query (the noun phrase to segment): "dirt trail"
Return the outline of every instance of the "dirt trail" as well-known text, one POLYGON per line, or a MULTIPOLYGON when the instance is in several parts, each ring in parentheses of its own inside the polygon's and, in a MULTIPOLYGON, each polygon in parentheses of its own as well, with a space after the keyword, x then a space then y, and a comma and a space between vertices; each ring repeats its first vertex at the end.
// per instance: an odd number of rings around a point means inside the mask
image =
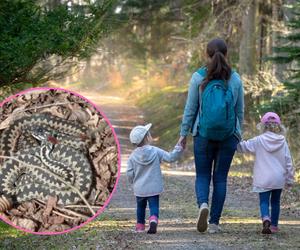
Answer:
POLYGON ((99 95, 94 92, 79 92, 98 105, 103 113, 107 116, 113 125, 120 141, 122 156, 122 162, 121 177, 116 191, 109 205, 101 216, 81 229, 65 235, 46 237, 39 237, 27 235, 23 236, 21 240, 16 241, 13 237, 7 237, 0 245, 0 249, 19 249, 20 245, 24 249, 162 249, 264 249, 268 248, 275 249, 299 249, 300 243, 300 226, 299 215, 294 214, 293 209, 283 208, 280 223, 281 232, 275 235, 265 236, 260 235, 260 225, 257 196, 251 192, 251 163, 246 166, 232 166, 228 180, 228 192, 221 221, 222 233, 214 235, 201 234, 196 231, 195 224, 198 211, 195 200, 194 189, 194 172, 181 171, 180 169, 188 169, 184 166, 178 166, 174 169, 164 170, 165 192, 161 195, 160 204, 160 215, 158 233, 154 235, 133 233, 135 222, 135 199, 131 187, 127 182, 125 174, 127 158, 132 148, 128 139, 129 132, 134 125, 144 122, 142 112, 125 98, 105 94, 99 95))
MULTIPOLYGON (((245 169, 238 167, 234 167, 229 178, 228 193, 224 209, 222 223, 223 233, 218 235, 198 234, 195 229, 195 221, 197 217, 198 210, 195 203, 194 186, 194 172, 185 172, 178 170, 168 170, 164 171, 165 181, 165 192, 162 194, 160 202, 160 215, 159 232, 156 236, 144 234, 136 234, 131 231, 133 229, 135 221, 135 198, 131 188, 126 180, 125 172, 128 155, 132 149, 128 137, 131 128, 135 125, 145 122, 141 111, 131 103, 120 97, 99 96, 95 97, 86 93, 85 96, 99 105, 101 109, 110 120, 113 125, 120 140, 122 155, 122 165, 121 176, 117 190, 103 216, 104 217, 116 222, 115 234, 116 236, 114 243, 116 247, 146 249, 144 248, 175 249, 229 249, 233 247, 240 249, 250 249, 271 244, 280 239, 280 233, 276 236, 272 236, 266 239, 261 237, 260 232, 260 225, 258 209, 258 201, 256 195, 250 192, 251 178, 245 169), (254 238, 251 243, 248 240, 254 238)), ((282 229, 291 224, 299 232, 300 226, 300 221, 286 221, 284 217, 282 229)), ((286 244, 290 247, 289 243, 281 239, 280 247, 286 244)), ((281 234, 287 234, 283 229, 281 234)))

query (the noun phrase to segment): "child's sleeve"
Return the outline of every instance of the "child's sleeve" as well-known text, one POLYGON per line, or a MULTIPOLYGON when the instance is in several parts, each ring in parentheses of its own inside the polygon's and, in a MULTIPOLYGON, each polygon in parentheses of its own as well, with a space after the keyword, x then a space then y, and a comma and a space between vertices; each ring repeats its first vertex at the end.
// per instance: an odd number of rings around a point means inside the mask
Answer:
POLYGON ((292 159, 289 148, 288 147, 287 142, 286 144, 285 156, 286 162, 286 184, 293 184, 294 182, 294 170, 293 166, 292 159))
POLYGON ((250 153, 255 154, 256 151, 257 141, 258 140, 257 137, 254 137, 254 138, 244 141, 242 141, 238 144, 237 149, 238 152, 243 153, 250 153))
POLYGON ((173 150, 174 151, 168 152, 162 149, 158 148, 157 149, 160 161, 160 162, 164 161, 169 163, 177 161, 181 156, 183 152, 183 147, 178 145, 176 145, 173 150))
POLYGON ((126 175, 129 182, 130 183, 132 184, 134 179, 134 171, 133 164, 130 158, 129 158, 127 162, 127 166, 126 175))

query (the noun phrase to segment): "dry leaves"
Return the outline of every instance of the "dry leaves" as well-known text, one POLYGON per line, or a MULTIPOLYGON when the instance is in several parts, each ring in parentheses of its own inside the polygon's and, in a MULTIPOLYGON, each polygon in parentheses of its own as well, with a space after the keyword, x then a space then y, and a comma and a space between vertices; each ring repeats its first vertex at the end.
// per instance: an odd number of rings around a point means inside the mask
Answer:
MULTIPOLYGON (((94 184, 88 197, 86 197, 91 206, 95 206, 101 208, 111 193, 115 185, 118 171, 118 154, 116 142, 111 129, 101 115, 93 106, 77 96, 67 92, 56 90, 39 90, 20 95, 4 104, 0 110, 0 133, 14 121, 24 116, 29 116, 35 113, 50 113, 55 116, 68 120, 75 121, 89 128, 89 132, 82 139, 89 138, 87 156, 90 160, 93 173, 94 184)), ((57 197, 48 197, 47 201, 32 200, 21 204, 13 204, 13 208, 7 209, 3 214, 15 224, 28 230, 41 232, 46 231, 59 232, 78 225, 85 221, 91 214, 84 204, 70 208, 62 208, 57 205, 57 197)), ((2 204, 3 209, 8 208, 6 203, 2 204)))

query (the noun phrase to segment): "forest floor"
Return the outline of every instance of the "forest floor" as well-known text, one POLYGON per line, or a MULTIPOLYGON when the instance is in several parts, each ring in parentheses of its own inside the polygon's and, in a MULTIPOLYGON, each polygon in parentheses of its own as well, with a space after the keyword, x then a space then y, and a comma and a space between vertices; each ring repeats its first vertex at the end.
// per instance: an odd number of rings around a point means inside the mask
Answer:
POLYGON ((283 192, 283 200, 280 222, 280 232, 273 235, 260 235, 261 223, 259 219, 258 200, 256 194, 251 193, 251 164, 232 166, 228 182, 228 192, 221 222, 222 232, 214 235, 206 233, 201 234, 196 231, 195 224, 198 212, 195 200, 194 187, 195 171, 186 171, 192 167, 188 165, 164 166, 165 191, 160 197, 160 217, 157 235, 149 235, 145 233, 134 233, 135 217, 135 199, 131 187, 127 182, 125 173, 127 158, 132 149, 128 137, 131 128, 137 124, 145 122, 142 111, 121 96, 99 95, 90 91, 84 91, 80 93, 97 104, 114 126, 121 145, 122 159, 121 175, 117 189, 109 205, 100 217, 82 228, 73 232, 64 235, 50 236, 37 236, 21 233, 4 226, 0 232, 0 249, 129 249, 257 249, 299 249, 300 243, 300 227, 299 204, 295 200, 295 195, 291 192, 283 192))

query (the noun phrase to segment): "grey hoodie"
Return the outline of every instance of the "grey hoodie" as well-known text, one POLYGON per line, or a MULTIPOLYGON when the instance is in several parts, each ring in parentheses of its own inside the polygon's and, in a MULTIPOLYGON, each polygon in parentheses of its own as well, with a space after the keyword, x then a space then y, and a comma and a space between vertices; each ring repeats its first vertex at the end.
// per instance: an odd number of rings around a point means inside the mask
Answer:
POLYGON ((144 146, 136 148, 131 154, 128 160, 127 167, 127 172, 126 172, 128 180, 133 186, 135 196, 144 197, 152 196, 157 195, 163 192, 163 179, 160 164, 162 161, 169 162, 173 162, 179 159, 183 150, 181 146, 176 146, 172 152, 167 152, 157 147, 149 145, 144 145, 144 146))
POLYGON ((247 141, 243 141, 239 143, 237 150, 244 153, 250 153, 255 155, 255 161, 253 175, 253 186, 258 188, 267 189, 282 189, 285 184, 292 184, 294 180, 294 171, 291 157, 288 145, 283 135, 279 135, 271 132, 266 132, 261 135, 253 138, 247 141))

